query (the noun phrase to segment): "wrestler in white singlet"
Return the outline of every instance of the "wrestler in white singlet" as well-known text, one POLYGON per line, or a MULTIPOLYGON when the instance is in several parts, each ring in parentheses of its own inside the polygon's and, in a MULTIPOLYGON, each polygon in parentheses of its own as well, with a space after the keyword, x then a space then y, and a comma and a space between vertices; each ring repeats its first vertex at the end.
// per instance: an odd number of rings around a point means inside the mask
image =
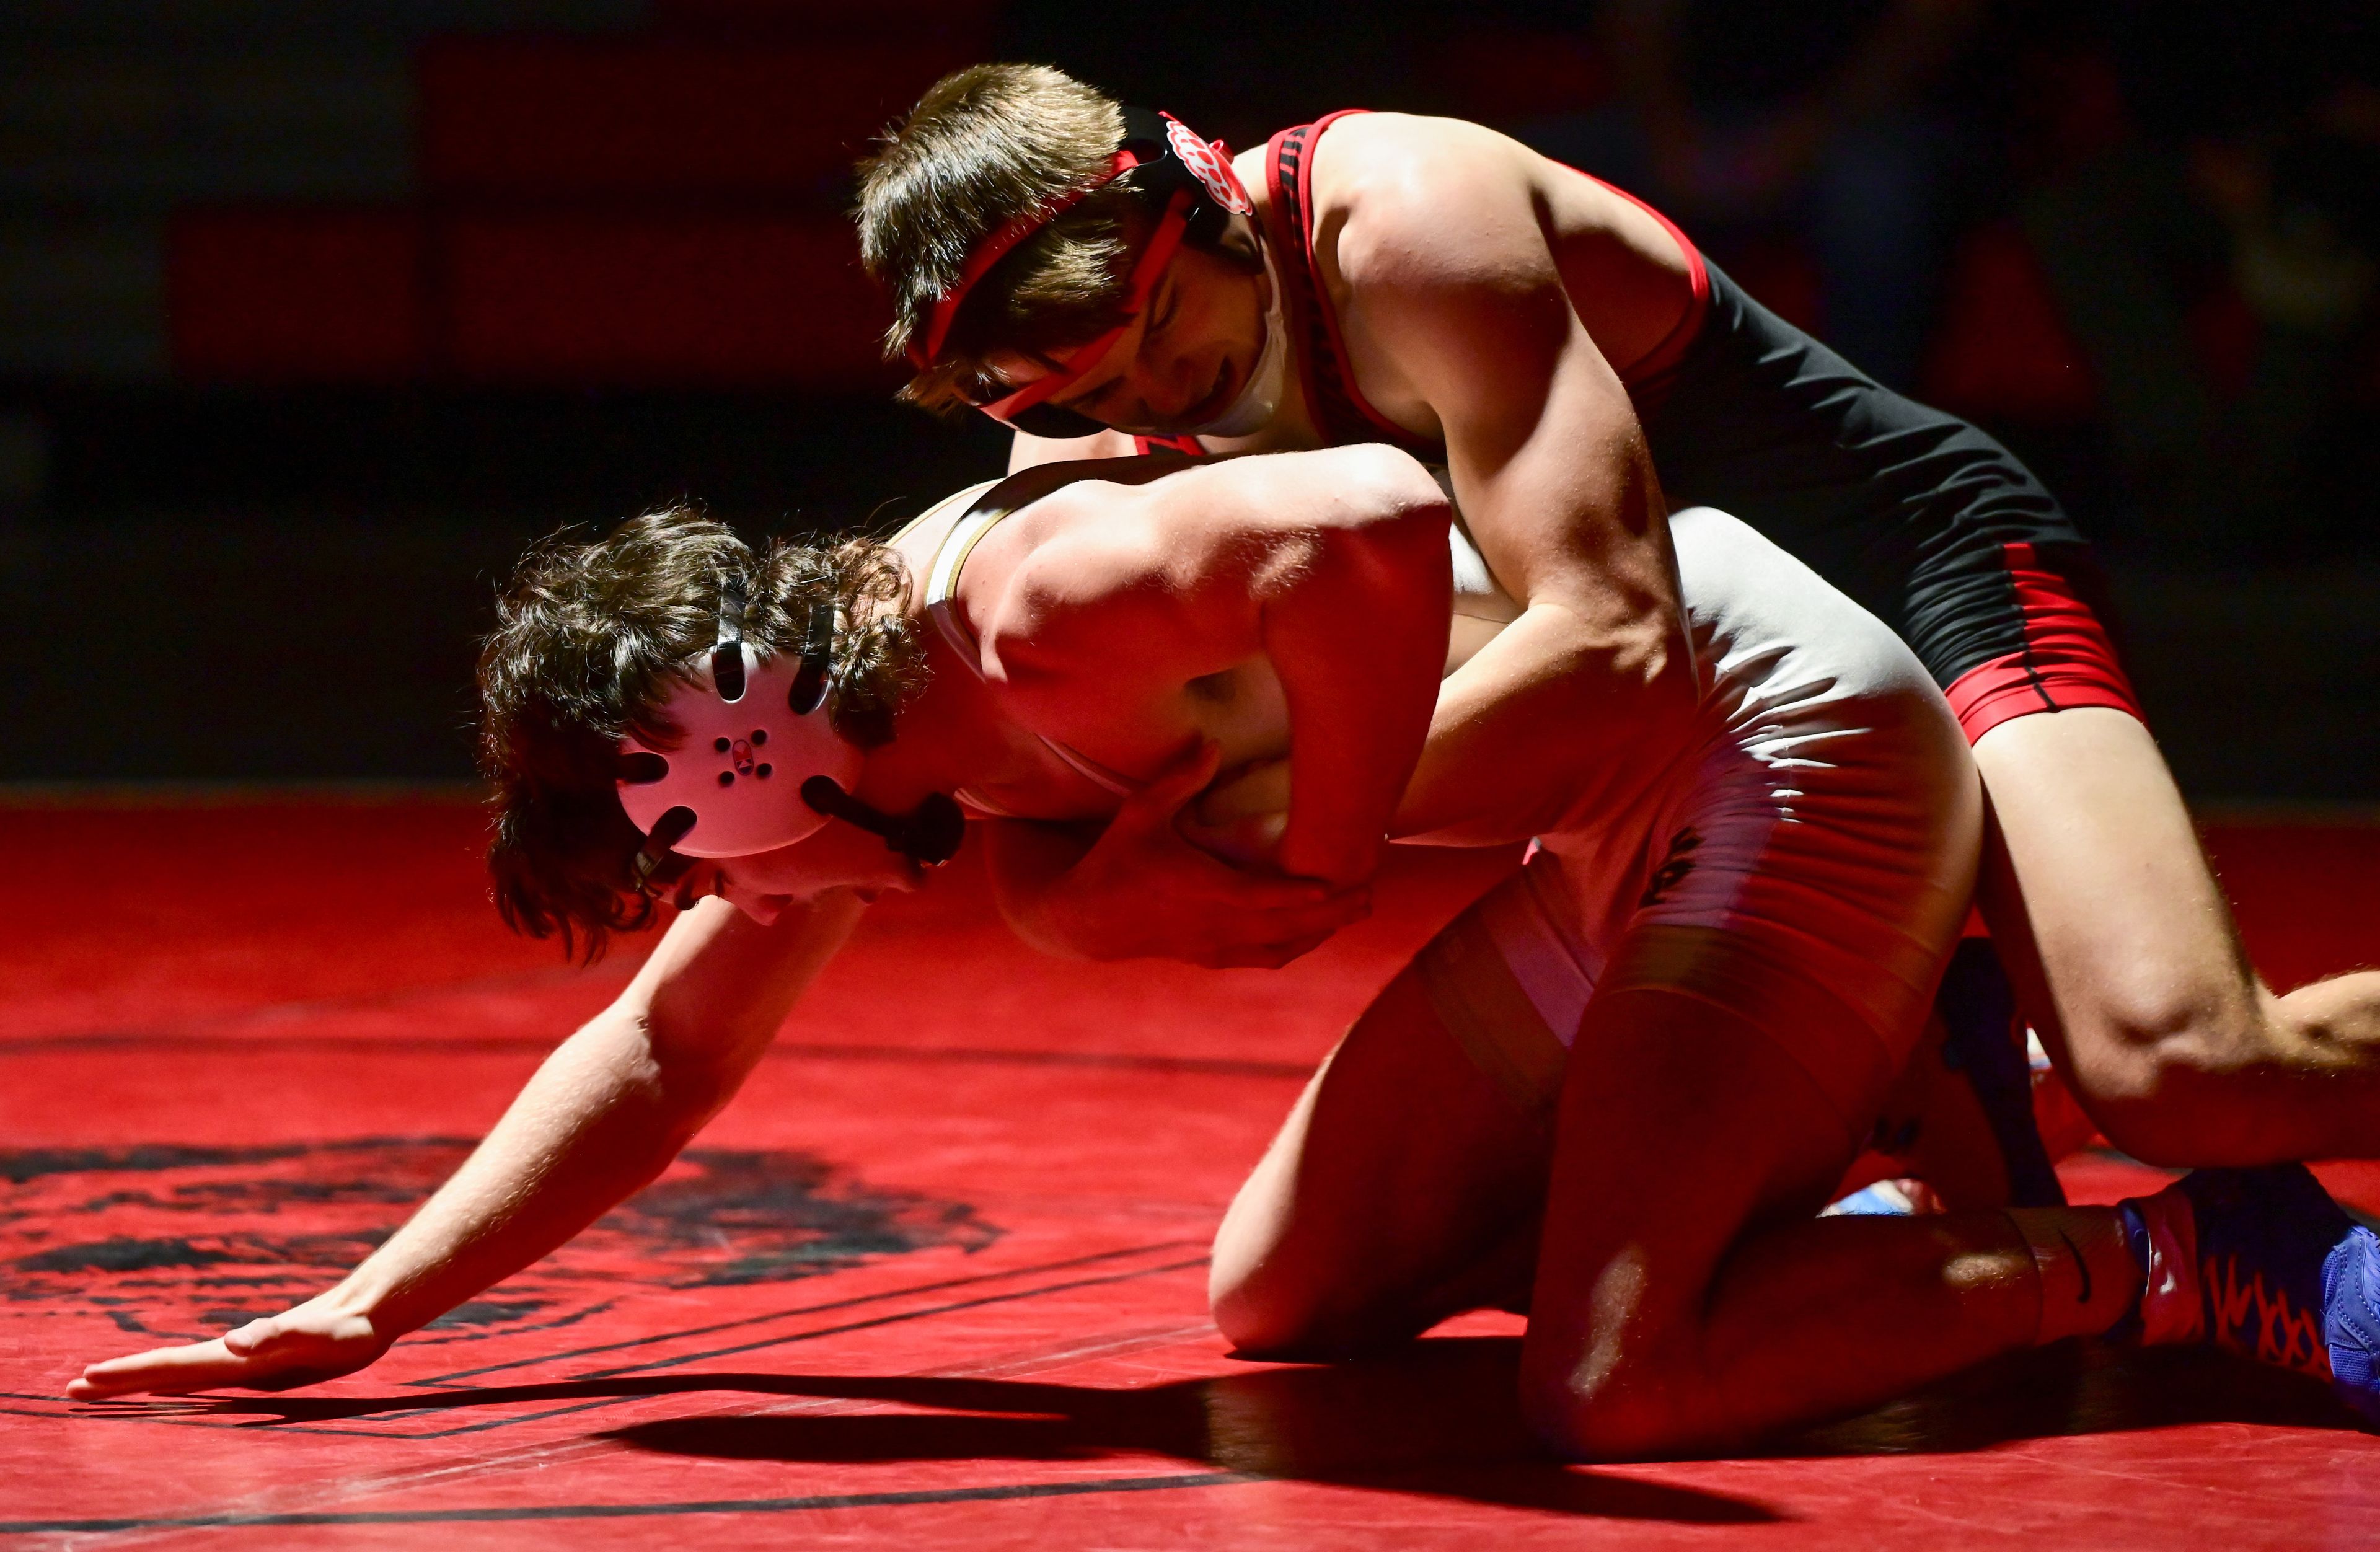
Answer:
MULTIPOLYGON (((1968 746, 1941 693, 1911 650, 1880 622, 1743 523, 1710 508, 1674 513, 1670 520, 1701 680, 1701 735, 1658 780, 1596 786, 1633 794, 1607 811, 1572 812, 1560 831, 1540 836, 1524 867, 1462 915, 1420 954, 1419 967, 1440 1017, 1487 1072, 1530 1109, 1552 1102, 1568 1043, 1597 987, 1659 986, 1700 996, 1753 1020, 1796 1058, 1859 1132, 1921 1036, 1937 976, 1968 912, 1980 835, 1982 800, 1968 746)), ((964 662, 979 670, 979 652, 952 600, 974 542, 1012 513, 996 480, 953 494, 903 530, 935 548, 921 574, 923 606, 964 662)), ((1457 521, 1447 673, 1452 673, 1519 614, 1457 521)), ((1043 739, 1056 759, 1108 791, 1130 791, 1133 782, 1067 746, 1043 739)), ((1006 811, 986 794, 961 791, 962 804, 989 818, 1006 811)))
MULTIPOLYGON (((1694 993, 1753 1020, 1803 1064, 1857 1133, 1921 1036, 1937 977, 1969 910, 1982 823, 1981 792, 1967 745, 1945 699, 1912 652, 1880 622, 1742 522, 1708 507, 1670 517, 1701 682, 1700 737, 1669 773, 1622 809, 1576 815, 1561 831, 1542 836, 1521 873, 1483 897, 1424 951, 1419 965, 1439 1015, 1485 1069, 1531 1109, 1552 1103, 1565 1049, 1597 987, 1658 986, 1694 993)), ((1465 656, 1519 612, 1457 532, 1454 652, 1465 656)))

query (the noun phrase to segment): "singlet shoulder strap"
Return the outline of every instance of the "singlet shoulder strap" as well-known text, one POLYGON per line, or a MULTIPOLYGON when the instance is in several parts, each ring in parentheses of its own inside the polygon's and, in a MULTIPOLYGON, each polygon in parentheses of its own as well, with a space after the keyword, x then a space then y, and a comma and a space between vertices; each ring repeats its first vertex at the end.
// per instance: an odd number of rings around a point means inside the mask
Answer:
MULTIPOLYGON (((1053 483, 1046 468, 1030 469, 963 491, 930 511, 937 512, 962 499, 973 498, 933 552, 927 571, 921 601, 928 615, 959 661, 982 679, 981 645, 956 602, 955 594, 962 569, 974 548, 994 527, 1050 490, 1082 476, 1071 472, 1053 483)), ((1140 784, 1059 741, 1037 733, 1035 736, 1065 766, 1104 790, 1122 795, 1136 791, 1140 784)), ((961 802, 990 817, 1009 817, 1009 812, 971 787, 956 794, 961 802)))
POLYGON ((955 505, 963 503, 971 503, 1001 480, 993 479, 979 482, 933 503, 904 524, 882 542, 889 546, 900 544, 919 529, 955 505))
POLYGON ((1707 263, 1695 244, 1664 212, 1629 191, 1578 169, 1569 168, 1650 215, 1676 243, 1687 263, 1691 293, 1688 308, 1668 333, 1646 354, 1615 372, 1631 394, 1639 398, 1666 387, 1666 379, 1673 373, 1700 333, 1709 307, 1711 288, 1707 263))
POLYGON ((1311 124, 1292 127, 1274 136, 1269 145, 1265 172, 1270 208, 1267 230, 1285 294, 1285 312, 1305 398, 1322 437, 1331 444, 1382 440, 1424 456, 1443 456, 1438 444, 1417 437, 1378 413, 1362 395, 1349 368, 1336 314, 1319 280, 1313 242, 1312 161, 1316 143, 1335 121, 1367 110, 1351 109, 1331 113, 1311 124))
MULTIPOLYGON (((1281 261, 1301 378, 1318 429, 1329 443, 1385 440, 1425 457, 1441 455, 1443 450, 1415 437, 1370 406, 1354 380, 1334 309, 1321 285, 1315 259, 1312 167, 1314 145, 1334 121, 1366 110, 1343 110, 1273 136, 1269 150, 1266 176, 1274 216, 1267 229, 1281 261)), ((1710 286, 1706 264, 1698 249, 1667 215, 1635 195, 1577 169, 1571 168, 1649 214, 1676 242, 1686 262, 1691 289, 1690 306, 1670 331, 1649 352, 1617 373, 1633 395, 1658 392, 1698 335, 1709 305, 1710 286)))

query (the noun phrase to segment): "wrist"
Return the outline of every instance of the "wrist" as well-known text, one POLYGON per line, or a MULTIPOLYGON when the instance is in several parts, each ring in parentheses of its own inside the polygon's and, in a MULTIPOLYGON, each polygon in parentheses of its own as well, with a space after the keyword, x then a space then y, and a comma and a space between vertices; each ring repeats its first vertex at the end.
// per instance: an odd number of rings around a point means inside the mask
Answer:
POLYGON ((422 1327, 444 1312, 441 1309, 421 1306, 418 1300, 407 1300, 395 1279, 361 1266, 346 1279, 308 1303, 318 1312, 343 1320, 361 1320, 382 1341, 391 1341, 422 1327))

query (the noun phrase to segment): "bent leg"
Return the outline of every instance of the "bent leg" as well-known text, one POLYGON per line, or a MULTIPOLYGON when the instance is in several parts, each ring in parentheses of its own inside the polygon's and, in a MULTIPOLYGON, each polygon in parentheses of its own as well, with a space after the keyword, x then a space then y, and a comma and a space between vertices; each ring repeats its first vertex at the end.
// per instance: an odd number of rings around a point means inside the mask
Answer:
POLYGON ((1408 966, 1379 994, 1317 1073, 1219 1228, 1211 1263, 1210 1301, 1219 1328, 1242 1350, 1286 1355, 1337 1356, 1414 1336, 1453 1312, 1524 1298, 1551 1138, 1545 1117, 1515 1102, 1446 1032, 1429 1000, 1419 966, 1408 966))
POLYGON ((1524 1364, 1524 1400, 1541 1433, 1559 1452, 1597 1460, 1639 1457, 1733 1445, 1777 1427, 1871 1405, 1991 1356, 2061 1335, 2104 1330, 2124 1313, 2140 1278, 2111 1208, 2037 1209, 2025 1234, 2001 1211, 1912 1219, 1810 1219, 1851 1154, 1850 1128, 1803 1067, 1748 1020, 1696 998, 1647 988, 1612 992, 1590 1007, 1560 1103, 1558 1141, 1524 1364), (2077 1253, 2069 1264, 2041 1261, 2035 1232, 2077 1253))
POLYGON ((2251 969, 2179 793, 2146 728, 2117 709, 2085 707, 2005 721, 1983 735, 1974 747, 1994 816, 1979 900, 2042 1037, 2095 1121, 2116 1145, 2146 1160, 2175 1165, 2252 1164, 2291 1158, 2372 1155, 2380 1149, 2380 973, 2350 974, 2276 998, 2251 969))

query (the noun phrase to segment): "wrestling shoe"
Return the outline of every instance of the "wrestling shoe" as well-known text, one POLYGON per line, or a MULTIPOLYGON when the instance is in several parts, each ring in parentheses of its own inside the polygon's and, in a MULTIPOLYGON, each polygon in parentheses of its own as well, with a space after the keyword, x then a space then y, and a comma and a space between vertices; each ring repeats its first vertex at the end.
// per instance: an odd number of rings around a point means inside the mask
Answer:
POLYGON ((1925 1182, 1912 1179, 1888 1179, 1875 1182, 1837 1200, 1820 1211, 1819 1217, 1839 1216, 1911 1217, 1938 1215, 1947 1210, 1938 1197, 1925 1182))
POLYGON ((2128 1236, 2147 1275, 2138 1314, 2127 1326, 2146 1344, 2201 1341, 2327 1381, 2340 1399, 2377 1427, 2380 1421, 2380 1238, 2348 1217, 2302 1165, 2292 1164, 2251 1170, 2199 1170, 2155 1194, 2119 1203, 2128 1236))

